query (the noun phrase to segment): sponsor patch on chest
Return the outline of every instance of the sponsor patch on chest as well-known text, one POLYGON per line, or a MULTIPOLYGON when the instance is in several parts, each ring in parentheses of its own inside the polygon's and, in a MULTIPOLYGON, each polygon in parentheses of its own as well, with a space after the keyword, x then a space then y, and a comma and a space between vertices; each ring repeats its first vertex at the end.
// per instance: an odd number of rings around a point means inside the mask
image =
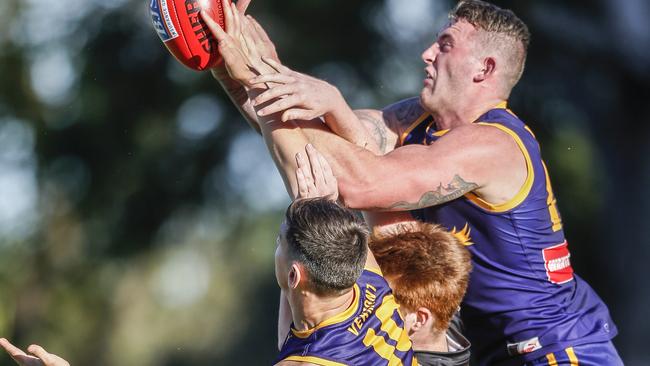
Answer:
POLYGON ((570 253, 568 249, 568 244, 565 240, 563 243, 543 249, 543 256, 546 273, 549 281, 555 284, 562 284, 571 281, 573 278, 573 271, 570 260, 570 253))

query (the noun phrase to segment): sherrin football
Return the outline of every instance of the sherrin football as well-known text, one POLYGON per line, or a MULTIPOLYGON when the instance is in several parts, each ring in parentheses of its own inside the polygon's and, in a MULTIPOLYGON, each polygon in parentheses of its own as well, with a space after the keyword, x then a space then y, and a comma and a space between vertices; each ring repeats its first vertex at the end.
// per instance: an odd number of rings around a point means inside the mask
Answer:
POLYGON ((221 59, 218 51, 217 42, 200 15, 200 10, 206 10, 213 19, 225 28, 224 12, 221 0, 150 0, 149 9, 153 25, 160 38, 171 54, 181 63, 194 70, 203 70, 211 68, 218 64, 221 59))

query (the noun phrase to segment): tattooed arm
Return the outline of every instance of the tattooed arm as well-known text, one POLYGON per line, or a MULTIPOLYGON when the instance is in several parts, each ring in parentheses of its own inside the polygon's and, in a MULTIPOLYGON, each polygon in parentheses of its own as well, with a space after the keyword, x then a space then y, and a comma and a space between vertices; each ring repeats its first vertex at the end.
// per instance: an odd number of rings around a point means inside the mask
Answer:
POLYGON ((409 145, 400 147, 385 155, 377 155, 351 144, 332 134, 310 132, 308 125, 302 128, 313 144, 329 161, 338 180, 340 196, 344 203, 351 208, 372 211, 401 211, 417 209, 444 203, 460 197, 469 192, 473 192, 488 202, 495 204, 501 204, 513 198, 521 188, 527 176, 526 162, 516 143, 505 133, 490 126, 470 124, 456 127, 430 145, 409 145))
MULTIPOLYGON (((365 109, 358 109, 353 111, 358 121, 355 132, 356 136, 365 135, 365 140, 373 143, 357 144, 379 155, 383 155, 393 150, 401 144, 401 134, 425 112, 420 105, 418 97, 408 98, 390 105, 381 110, 365 109)), ((338 135, 354 144, 354 139, 341 133, 337 132, 338 135)), ((359 141, 358 136, 355 140, 359 141)))
MULTIPOLYGON (((424 112, 420 105, 418 96, 397 102, 386 107, 382 110, 355 110, 355 113, 369 135, 373 138, 378 149, 377 154, 384 155, 392 151, 397 147, 401 145, 401 137, 404 131, 416 121, 424 112)), ((363 211, 364 218, 370 227, 374 230, 382 230, 389 228, 398 223, 402 223, 412 221, 413 217, 407 212, 363 211)))
MULTIPOLYGON (((472 191, 492 203, 499 204, 512 198, 521 187, 526 177, 526 168, 522 153, 511 138, 496 128, 472 124, 457 127, 431 145, 409 145, 394 149, 400 142, 398 137, 423 113, 415 98, 391 106, 378 114, 374 111, 361 111, 361 121, 385 154, 377 153, 355 145, 334 134, 319 120, 300 122, 300 129, 296 125, 273 128, 271 133, 264 134, 274 157, 284 151, 292 151, 289 145, 304 146, 304 141, 310 141, 329 161, 338 180, 341 198, 347 206, 356 209, 378 211, 406 211, 441 204, 457 198, 472 191)), ((284 160, 292 161, 293 154, 287 153, 284 160)))
POLYGON ((258 109, 258 116, 265 116, 277 113, 281 113, 281 120, 286 122, 293 120, 309 121, 322 117, 325 123, 335 134, 356 145, 382 155, 389 151, 393 150, 399 140, 401 132, 421 115, 423 111, 419 104, 419 98, 412 98, 394 104, 381 111, 368 109, 353 111, 347 103, 340 92, 336 87, 325 81, 293 70, 275 60, 264 58, 264 62, 279 72, 259 75, 250 81, 252 85, 274 84, 252 101, 255 107, 265 104, 264 108, 258 109))
POLYGON ((402 146, 402 136, 408 129, 415 122, 426 113, 420 104, 419 97, 413 97, 408 99, 402 100, 386 107, 382 111, 382 119, 388 131, 387 138, 387 152, 391 151, 396 147, 402 146))

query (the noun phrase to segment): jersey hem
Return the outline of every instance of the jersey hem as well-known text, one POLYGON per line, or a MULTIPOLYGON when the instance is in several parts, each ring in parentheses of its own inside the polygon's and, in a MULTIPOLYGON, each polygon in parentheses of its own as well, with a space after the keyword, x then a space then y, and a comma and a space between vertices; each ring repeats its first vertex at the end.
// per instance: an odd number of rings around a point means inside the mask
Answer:
POLYGON ((333 361, 313 356, 288 356, 281 361, 307 362, 323 366, 347 366, 346 364, 333 361))

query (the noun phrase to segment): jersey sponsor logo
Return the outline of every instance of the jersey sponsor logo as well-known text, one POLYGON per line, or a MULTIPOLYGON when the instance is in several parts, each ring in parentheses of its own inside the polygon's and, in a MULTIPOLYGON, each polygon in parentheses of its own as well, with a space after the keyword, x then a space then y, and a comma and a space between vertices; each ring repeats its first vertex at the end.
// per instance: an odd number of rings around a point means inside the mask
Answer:
POLYGON ((543 256, 547 277, 549 281, 555 284, 562 284, 571 281, 573 278, 573 271, 570 260, 570 254, 566 239, 563 243, 543 249, 543 256))
POLYGON ((150 7, 150 14, 154 28, 163 42, 166 42, 175 38, 178 37, 178 33, 174 26, 171 18, 166 0, 151 0, 150 7))
POLYGON ((535 337, 528 340, 522 342, 516 343, 511 343, 507 344, 507 349, 510 356, 520 355, 532 352, 542 348, 541 344, 538 337, 535 337))

